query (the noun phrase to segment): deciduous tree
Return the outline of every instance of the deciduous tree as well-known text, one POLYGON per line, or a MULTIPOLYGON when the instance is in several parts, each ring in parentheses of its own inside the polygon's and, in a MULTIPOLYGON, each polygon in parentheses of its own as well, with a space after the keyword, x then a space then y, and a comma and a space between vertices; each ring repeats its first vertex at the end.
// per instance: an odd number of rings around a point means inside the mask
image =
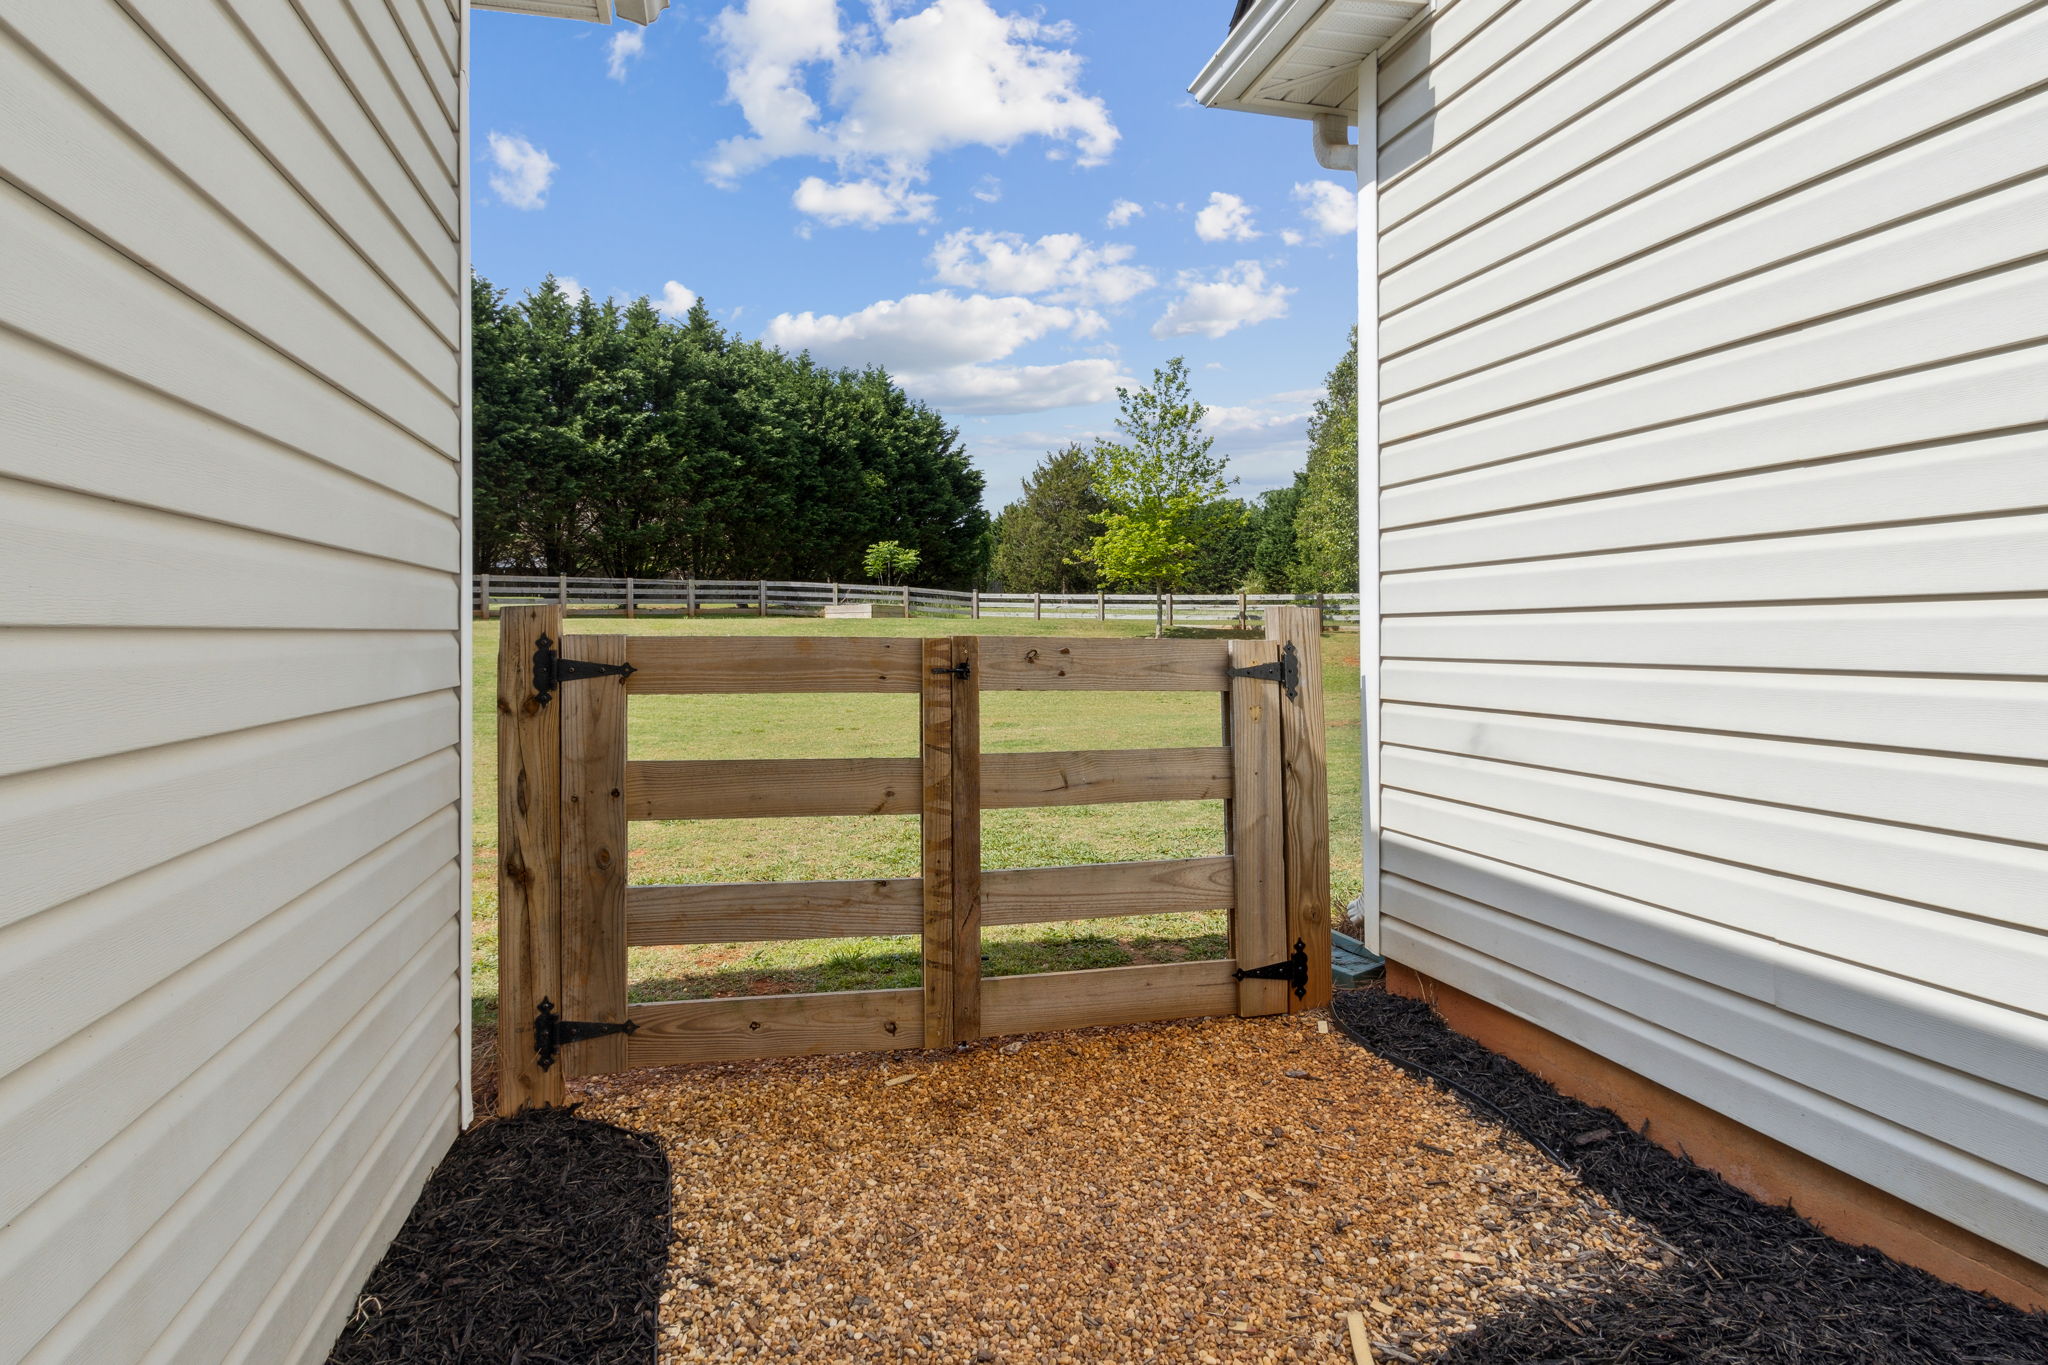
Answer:
POLYGON ((1353 328, 1348 352, 1326 378, 1326 395, 1318 401, 1309 428, 1310 448, 1294 525, 1296 552, 1290 579, 1291 591, 1349 592, 1358 590, 1358 335, 1353 328))
POLYGON ((1102 516, 1103 529, 1086 554, 1108 581, 1170 591, 1184 584, 1195 567, 1194 533, 1202 509, 1226 495, 1225 460, 1213 454, 1213 440, 1201 429, 1207 409, 1192 395, 1185 359, 1179 356, 1155 371, 1151 388, 1118 390, 1121 413, 1116 425, 1123 439, 1098 441, 1090 455, 1094 483, 1111 509, 1102 516))

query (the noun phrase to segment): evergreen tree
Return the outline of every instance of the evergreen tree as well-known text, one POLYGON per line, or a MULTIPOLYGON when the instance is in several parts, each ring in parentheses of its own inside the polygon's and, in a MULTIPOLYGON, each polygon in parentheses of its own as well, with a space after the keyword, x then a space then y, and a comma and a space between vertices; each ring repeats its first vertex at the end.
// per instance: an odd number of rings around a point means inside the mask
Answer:
POLYGON ((1094 590, 1097 580, 1093 565, 1082 557, 1101 528, 1100 518, 1108 506, 1095 488, 1090 457, 1077 445, 1047 454, 1023 483, 1024 497, 1006 506, 998 518, 993 573, 1007 591, 1068 593, 1094 590))
POLYGON ((1309 427, 1310 449, 1294 523, 1295 553, 1288 589, 1295 591, 1349 592, 1358 590, 1358 440, 1357 331, 1353 328, 1347 353, 1326 378, 1327 394, 1318 401, 1309 427))
POLYGON ((980 581, 989 562, 989 520, 979 504, 984 483, 940 414, 908 398, 883 370, 836 371, 724 333, 700 300, 679 323, 664 318, 645 297, 629 304, 570 298, 551 276, 514 305, 480 277, 471 284, 475 336, 476 566, 612 576, 857 579, 867 546, 893 539, 917 554, 916 583, 965 586, 980 581))
POLYGON ((1176 589, 1197 593, 1232 593, 1244 590, 1250 576, 1257 539, 1256 511, 1240 499, 1221 498, 1199 506, 1186 522, 1192 548, 1188 562, 1188 571, 1176 589))
POLYGON ((1253 516, 1255 523, 1251 578, 1256 581, 1258 592, 1283 593, 1292 590, 1293 570, 1297 557, 1296 520, 1306 477, 1298 473, 1290 486, 1261 493, 1253 516))

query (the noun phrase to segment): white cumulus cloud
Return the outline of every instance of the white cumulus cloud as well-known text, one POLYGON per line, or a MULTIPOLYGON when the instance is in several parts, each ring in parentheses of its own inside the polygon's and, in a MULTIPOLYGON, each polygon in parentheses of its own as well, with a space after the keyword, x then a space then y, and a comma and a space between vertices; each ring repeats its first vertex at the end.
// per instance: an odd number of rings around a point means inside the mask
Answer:
POLYGON ((1157 280, 1150 271, 1127 263, 1135 248, 1116 244, 1097 246, 1074 234, 1053 234, 1030 241, 1018 234, 961 230, 946 236, 930 257, 937 279, 945 284, 1003 294, 1044 295, 1053 303, 1113 305, 1123 303, 1156 286, 1157 280))
POLYGON ((687 315, 692 307, 699 301, 700 295, 671 279, 665 283, 661 299, 656 308, 663 314, 672 317, 682 317, 687 315))
POLYGON ((590 297, 589 291, 576 278, 568 276, 558 276, 555 282, 558 289, 572 304, 579 304, 590 297))
POLYGON ((607 73, 610 79, 621 82, 625 80, 628 63, 644 53, 646 36, 644 30, 630 27, 620 27, 614 33, 607 47, 607 73))
POLYGON ((947 412, 973 414, 1010 414, 1108 402, 1120 384, 1127 382, 1112 359, 1086 359, 1044 366, 965 366, 898 377, 913 395, 947 412))
POLYGON ((851 314, 784 313, 771 320, 761 333, 764 341, 790 351, 806 351, 823 364, 853 367, 881 364, 912 394, 950 411, 981 413, 1018 412, 1101 401, 1113 395, 1120 376, 1114 360, 1092 359, 1045 365, 997 365, 1028 344, 1061 333, 1082 339, 1100 332, 1105 320, 1091 310, 1042 304, 1029 299, 941 291, 878 302, 851 314))
POLYGON ((1144 216, 1145 210, 1141 205, 1133 201, 1121 198, 1114 201, 1105 219, 1105 225, 1113 229, 1118 229, 1126 226, 1136 218, 1144 216))
POLYGON ((543 149, 537 148, 527 138, 501 134, 493 130, 488 135, 489 154, 495 169, 489 178, 490 186, 503 202, 512 207, 524 210, 538 209, 545 206, 547 192, 558 167, 543 149))
POLYGON ((1351 235, 1357 231, 1358 220, 1356 193, 1335 182, 1321 180, 1297 183, 1293 186, 1292 197, 1303 206, 1303 214, 1318 233, 1327 236, 1351 235))
POLYGON ((829 183, 815 175, 802 181, 791 199, 797 210, 830 226, 856 226, 872 229, 888 223, 926 221, 933 219, 934 196, 912 192, 907 183, 864 180, 829 183))
POLYGON ((1241 196, 1218 191, 1211 193, 1208 204, 1196 213, 1195 226, 1198 237, 1205 242, 1246 241, 1255 239, 1262 235, 1255 226, 1254 211, 1241 196))
POLYGON ((1028 343, 1057 332, 1074 330, 1093 317, 1067 308, 1040 304, 1021 297, 963 296, 941 291, 880 301, 856 313, 842 315, 805 313, 777 315, 763 331, 765 341, 788 350, 807 350, 823 363, 855 366, 874 363, 910 370, 926 370, 1002 359, 1028 343))
POLYGON ((1183 271, 1175 283, 1183 291, 1151 329, 1155 338, 1192 335, 1220 338, 1242 326, 1252 325, 1286 316, 1291 288, 1267 282, 1264 269, 1257 261, 1241 261, 1212 275, 1183 271))
POLYGON ((1234 406, 1222 405, 1209 407, 1205 421, 1209 430, 1218 435, 1267 432, 1304 424, 1313 413, 1315 400, 1325 395, 1322 389, 1306 389, 1281 392, 1245 405, 1234 406))
MULTIPOLYGON (((867 23, 845 24, 839 0, 747 0, 722 11, 711 27, 727 77, 728 100, 738 105, 751 131, 720 143, 704 168, 715 183, 730 185, 751 170, 786 157, 826 159, 836 166, 842 181, 879 183, 900 202, 927 177, 932 158, 955 147, 981 145, 1006 150, 1032 137, 1050 142, 1049 154, 1092 166, 1107 159, 1120 137, 1104 101, 1082 90, 1082 60, 1071 50, 1072 26, 1033 17, 998 13, 987 0, 936 0, 903 14, 895 2, 872 4, 867 23)), ((827 222, 872 223, 872 218, 845 217, 827 222)))

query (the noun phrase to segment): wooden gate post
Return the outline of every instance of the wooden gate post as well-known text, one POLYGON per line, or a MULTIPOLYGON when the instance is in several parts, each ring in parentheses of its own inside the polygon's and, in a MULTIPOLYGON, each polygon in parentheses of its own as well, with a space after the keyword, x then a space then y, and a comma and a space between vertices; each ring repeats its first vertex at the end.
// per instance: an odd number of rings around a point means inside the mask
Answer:
POLYGON ((1288 997, 1290 1012, 1327 1004, 1331 995, 1331 915, 1327 757, 1321 650, 1322 612, 1308 607, 1267 607, 1265 625, 1267 639, 1296 650, 1299 674, 1298 697, 1290 702, 1282 691, 1276 694, 1282 715, 1282 798, 1285 821, 1287 944, 1302 940, 1308 953, 1309 977, 1306 998, 1288 997))
POLYGON ((485 573, 478 576, 477 583, 477 607, 475 615, 478 620, 489 620, 491 615, 491 574, 485 573))
POLYGON ((981 1036, 981 837, 980 830, 979 655, 976 637, 927 639, 923 644, 923 682, 921 699, 924 1047, 942 1047, 981 1036))
POLYGON ((625 587, 624 610, 626 619, 635 619, 636 609, 636 587, 635 578, 628 576, 625 581, 625 587))
POLYGON ((561 704, 540 705, 535 698, 533 659, 541 635, 560 641, 562 617, 560 605, 505 607, 497 681, 500 863, 499 884, 498 1113, 509 1115, 525 1107, 560 1104, 565 1097, 563 1067, 540 1070, 535 1053, 533 1026, 541 1000, 562 1001, 558 874, 561 849, 561 704))
POLYGON ((768 586, 765 580, 758 583, 758 614, 762 619, 766 619, 768 612, 768 586))
MULTIPOLYGON (((627 988, 626 898, 628 830, 624 798, 627 694, 623 678, 599 677, 561 687, 553 704, 561 713, 560 995, 554 997, 561 1018, 615 1024, 626 1020, 627 988)), ((566 1045, 558 1068, 575 1077, 617 1071, 627 1066, 626 1037, 613 1035, 566 1045)), ((608 665, 626 663, 627 636, 570 635, 560 641, 561 657, 608 665)))
MULTIPOLYGON (((1235 875, 1235 908, 1232 915, 1234 953, 1242 969, 1260 968, 1286 960, 1292 951, 1286 904, 1281 735, 1283 690, 1274 681, 1240 676, 1231 678, 1229 697, 1233 776, 1230 806, 1234 835, 1231 844, 1235 875)), ((1295 1002, 1286 981, 1246 979, 1239 981, 1239 1014, 1248 1016, 1286 1013, 1295 1002)), ((1233 670, 1278 662, 1282 647, 1267 641, 1230 641, 1229 656, 1233 670)))

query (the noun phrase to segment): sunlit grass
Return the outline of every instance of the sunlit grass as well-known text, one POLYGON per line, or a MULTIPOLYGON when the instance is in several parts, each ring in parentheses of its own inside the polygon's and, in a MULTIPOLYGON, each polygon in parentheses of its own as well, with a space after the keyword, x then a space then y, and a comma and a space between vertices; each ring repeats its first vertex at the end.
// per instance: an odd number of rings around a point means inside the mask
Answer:
MULTIPOLYGON (((635 697, 629 709, 628 746, 634 758, 910 757, 917 753, 917 705, 913 696, 794 695, 635 697)), ((917 819, 909 815, 794 819, 648 822, 633 825, 628 877, 636 884, 917 876, 920 862, 917 819)), ((770 992, 911 987, 920 982, 916 938, 880 937, 634 949, 629 952, 629 998, 642 1001, 770 992)), ((1185 802, 992 811, 983 816, 984 866, 993 869, 1203 856, 1223 852, 1221 802, 1185 802)), ((1200 746, 1220 743, 1220 704, 1213 695, 1177 693, 990 693, 983 696, 982 746, 988 752, 1200 746)), ((1002 975, 1220 957, 1227 953, 1225 914, 1212 912, 996 928, 984 932, 985 972, 1002 975)), ((918 637, 959 633, 1130 638, 1150 633, 1138 622, 922 619, 831 621, 730 616, 693 620, 571 618, 570 632, 678 636, 868 635, 918 637)), ((494 1022, 497 995, 496 622, 476 623, 475 851, 473 988, 479 1025, 494 1022)), ((1324 648, 1331 784, 1333 904, 1343 906, 1360 887, 1357 636, 1326 636, 1324 648)))

